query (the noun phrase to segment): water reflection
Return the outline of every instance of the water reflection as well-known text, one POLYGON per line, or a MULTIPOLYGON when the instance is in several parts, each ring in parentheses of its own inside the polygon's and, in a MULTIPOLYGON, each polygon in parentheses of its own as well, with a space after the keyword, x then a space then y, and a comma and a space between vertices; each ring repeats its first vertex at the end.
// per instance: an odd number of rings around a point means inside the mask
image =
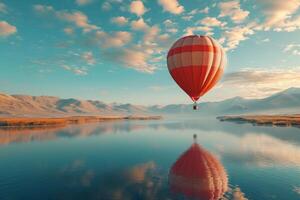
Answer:
POLYGON ((206 200, 217 200, 221 198, 228 189, 228 181, 226 171, 221 163, 213 154, 206 150, 202 148, 199 144, 195 142, 191 146, 188 150, 184 152, 172 166, 170 170, 169 177, 169 181, 171 190, 175 193, 182 194, 188 198, 206 200))
POLYGON ((236 136, 236 138, 246 138, 250 133, 254 138, 259 134, 263 134, 273 138, 277 138, 281 141, 287 141, 287 143, 291 143, 300 144, 300 134, 294 134, 300 129, 293 128, 282 128, 260 127, 254 127, 248 124, 238 125, 230 123, 221 123, 215 120, 208 120, 210 121, 200 120, 196 121, 191 120, 192 121, 142 121, 119 121, 73 125, 65 127, 42 127, 20 128, 0 128, 0 145, 5 145, 13 143, 24 143, 36 141, 50 141, 65 137, 87 137, 93 135, 110 134, 139 131, 149 129, 155 132, 162 132, 170 130, 179 131, 194 130, 207 132, 224 132, 236 136), (284 134, 282 133, 284 129, 284 134))

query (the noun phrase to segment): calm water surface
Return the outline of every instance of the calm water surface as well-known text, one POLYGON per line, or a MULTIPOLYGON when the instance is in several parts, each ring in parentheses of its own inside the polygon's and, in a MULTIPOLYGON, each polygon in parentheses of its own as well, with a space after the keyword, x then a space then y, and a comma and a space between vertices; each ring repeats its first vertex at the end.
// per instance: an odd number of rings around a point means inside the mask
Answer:
POLYGON ((157 121, 129 121, 107 122, 96 124, 73 125, 65 128, 14 130, 0 130, 0 200, 38 199, 101 199, 105 200, 114 199, 169 199, 216 199, 221 192, 220 187, 227 188, 226 192, 221 199, 249 199, 266 200, 271 199, 294 200, 300 200, 300 129, 292 128, 255 127, 248 124, 238 124, 201 119, 195 120, 174 119, 157 121), (193 144, 193 135, 197 133, 201 159, 184 159, 180 165, 179 173, 202 166, 196 173, 198 177, 187 177, 179 174, 176 184, 169 177, 170 170, 174 164, 193 144), (173 189, 174 184, 178 187, 173 189))

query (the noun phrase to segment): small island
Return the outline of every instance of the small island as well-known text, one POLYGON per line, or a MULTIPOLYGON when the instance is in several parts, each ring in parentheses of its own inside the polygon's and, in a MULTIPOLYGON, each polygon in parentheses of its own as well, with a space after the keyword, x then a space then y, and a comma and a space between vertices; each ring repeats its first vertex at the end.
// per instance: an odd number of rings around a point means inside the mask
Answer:
POLYGON ((65 126, 69 124, 74 124, 89 123, 106 121, 117 120, 158 120, 162 118, 161 116, 67 116, 69 117, 45 118, 36 118, 18 117, 0 118, 0 128, 3 127, 27 127, 48 126, 65 126))
POLYGON ((263 126, 261 125, 269 126, 273 126, 290 127, 294 126, 295 127, 300 127, 300 114, 294 114, 292 115, 252 115, 232 116, 221 116, 216 118, 220 120, 221 121, 229 121, 239 123, 250 123, 254 125, 258 125, 263 126))

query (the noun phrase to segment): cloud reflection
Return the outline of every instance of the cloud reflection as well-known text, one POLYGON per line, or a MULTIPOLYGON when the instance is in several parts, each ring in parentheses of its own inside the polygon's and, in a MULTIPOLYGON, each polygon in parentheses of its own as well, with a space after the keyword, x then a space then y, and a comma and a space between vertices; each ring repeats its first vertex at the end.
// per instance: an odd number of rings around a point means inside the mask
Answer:
POLYGON ((262 167, 268 167, 276 165, 293 166, 300 166, 300 147, 290 143, 286 141, 281 140, 268 135, 247 134, 241 138, 239 138, 235 141, 231 141, 236 144, 230 146, 224 147, 220 150, 222 156, 232 161, 235 161, 250 165, 256 165, 262 167))

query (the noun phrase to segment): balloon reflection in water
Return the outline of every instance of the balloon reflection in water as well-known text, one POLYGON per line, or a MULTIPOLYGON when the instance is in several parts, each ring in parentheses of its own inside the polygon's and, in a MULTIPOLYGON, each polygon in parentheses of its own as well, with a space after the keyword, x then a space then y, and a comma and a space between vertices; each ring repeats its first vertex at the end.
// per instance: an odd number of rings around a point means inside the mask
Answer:
POLYGON ((172 192, 181 194, 185 196, 193 199, 210 200, 216 200, 221 198, 227 190, 228 181, 226 172, 224 168, 218 159, 212 154, 203 148, 195 142, 186 152, 182 154, 179 158, 173 165, 169 173, 169 181, 170 187, 172 192))

